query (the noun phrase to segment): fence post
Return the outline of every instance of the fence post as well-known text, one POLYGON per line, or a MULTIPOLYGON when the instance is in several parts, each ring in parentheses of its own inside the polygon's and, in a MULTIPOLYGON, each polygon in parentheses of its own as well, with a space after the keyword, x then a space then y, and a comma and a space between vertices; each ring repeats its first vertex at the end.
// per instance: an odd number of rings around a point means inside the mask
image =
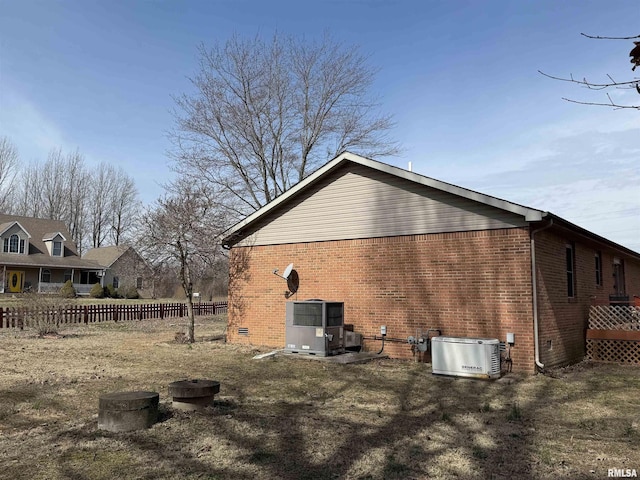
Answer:
POLYGON ((4 314, 4 310, 1 306, 0 308, 0 328, 6 328, 4 324, 5 320, 4 314))

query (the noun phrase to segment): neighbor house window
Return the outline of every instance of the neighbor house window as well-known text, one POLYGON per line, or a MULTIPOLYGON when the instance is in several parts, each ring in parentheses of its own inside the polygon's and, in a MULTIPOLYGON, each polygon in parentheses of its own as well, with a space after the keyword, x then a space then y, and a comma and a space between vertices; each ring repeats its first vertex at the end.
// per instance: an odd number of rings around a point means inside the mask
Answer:
POLYGON ((566 263, 567 285, 567 296, 571 298, 575 297, 575 268, 574 243, 566 244, 566 263))
POLYGON ((10 236, 9 241, 9 252, 12 253, 18 253, 19 251, 19 239, 18 235, 15 234, 10 236))
POLYGON ((117 276, 114 276, 113 279, 112 284, 114 288, 119 288, 119 280, 117 276))
POLYGON ((19 253, 23 254, 25 250, 25 240, 19 238, 18 234, 14 234, 9 237, 4 238, 3 245, 3 253, 19 253))
POLYGON ((46 269, 44 270, 42 270, 41 281, 43 283, 50 283, 51 279, 51 274, 50 270, 46 269))
POLYGON ((53 251, 52 255, 55 256, 62 256, 62 242, 58 241, 54 241, 53 244, 53 251))
POLYGON ((602 286, 603 282, 602 277, 602 256, 600 251, 597 251, 595 255, 595 277, 596 285, 598 286, 602 286))
POLYGON ((143 287, 143 281, 142 277, 137 277, 136 280, 136 288, 138 289, 142 289, 143 287))

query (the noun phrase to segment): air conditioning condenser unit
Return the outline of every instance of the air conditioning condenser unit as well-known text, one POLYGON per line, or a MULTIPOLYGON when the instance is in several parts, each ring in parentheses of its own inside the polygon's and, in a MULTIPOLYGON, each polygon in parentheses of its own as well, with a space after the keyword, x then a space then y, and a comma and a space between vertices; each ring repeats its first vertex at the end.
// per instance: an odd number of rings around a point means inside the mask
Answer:
POLYGON ((437 374, 468 377, 487 378, 500 378, 500 344, 498 339, 482 338, 448 337, 438 336, 431 338, 432 368, 432 373, 437 374))
POLYGON ((291 301, 286 303, 285 352, 324 356, 332 355, 345 352, 344 317, 344 304, 340 302, 330 302, 319 300, 309 300, 305 301, 291 301))

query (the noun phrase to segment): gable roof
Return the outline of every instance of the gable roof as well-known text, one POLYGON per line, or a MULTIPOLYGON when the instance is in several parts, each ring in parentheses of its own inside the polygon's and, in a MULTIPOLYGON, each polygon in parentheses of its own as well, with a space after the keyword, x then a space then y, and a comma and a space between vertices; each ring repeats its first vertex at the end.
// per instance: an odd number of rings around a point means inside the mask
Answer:
POLYGON ((116 246, 99 247, 88 250, 83 256, 83 259, 93 261, 105 268, 111 267, 130 247, 125 245, 120 245, 116 246))
POLYGON ((520 216, 526 223, 539 222, 543 220, 551 220, 556 227, 568 229, 580 235, 605 244, 640 259, 640 254, 569 222, 549 212, 521 205, 435 179, 367 158, 348 152, 339 155, 278 197, 229 229, 223 234, 222 245, 229 248, 246 236, 252 229, 259 228, 262 221, 267 221, 266 217, 281 207, 294 201, 293 199, 302 195, 314 185, 322 181, 333 172, 349 163, 359 165, 442 192, 520 216))
POLYGON ((548 213, 542 211, 517 204, 428 177, 387 164, 347 152, 345 152, 330 161, 287 191, 269 203, 229 229, 223 239, 223 244, 231 242, 238 232, 252 225, 259 219, 297 195, 343 165, 349 162, 357 164, 429 187, 509 212, 522 216, 527 221, 540 221, 548 213))
POLYGON ((61 237, 63 241, 67 241, 66 237, 60 232, 52 232, 50 233, 46 233, 42 239, 45 242, 54 240, 57 236, 61 237))
POLYGON ((0 236, 15 224, 19 225, 29 237, 29 250, 27 255, 19 255, 0 252, 0 264, 5 265, 62 268, 83 268, 88 269, 99 268, 94 262, 85 261, 78 256, 74 242, 65 240, 72 237, 63 221, 21 216, 0 214, 0 236), (44 239, 51 235, 52 231, 54 235, 59 234, 65 239, 64 250, 64 257, 52 257, 48 252, 44 239))
MULTIPOLYGON (((43 253, 47 251, 44 241, 51 232, 59 233, 65 238, 71 238, 71 235, 63 222, 58 220, 44 219, 29 217, 0 214, 0 224, 18 224, 29 236, 30 249, 29 254, 43 253)), ((65 256, 72 255, 77 256, 76 246, 73 242, 69 242, 65 247, 65 256)), ((0 235, 5 231, 7 230, 1 230, 0 235)))
POLYGON ((2 235, 15 225, 17 225, 26 233, 29 238, 31 238, 31 236, 29 233, 18 221, 14 220, 15 221, 10 221, 0 224, 0 235, 2 235))

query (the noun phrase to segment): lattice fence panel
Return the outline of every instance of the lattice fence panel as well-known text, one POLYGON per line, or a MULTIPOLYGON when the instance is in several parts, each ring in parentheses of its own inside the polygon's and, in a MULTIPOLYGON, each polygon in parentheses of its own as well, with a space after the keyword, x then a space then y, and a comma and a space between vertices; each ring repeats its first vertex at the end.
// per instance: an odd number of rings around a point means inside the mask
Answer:
POLYGON ((640 330, 640 308, 632 306, 590 306, 589 328, 600 330, 640 330))
POLYGON ((620 363, 640 365, 640 342, 636 341, 620 340, 587 339, 587 358, 595 361, 620 363))

